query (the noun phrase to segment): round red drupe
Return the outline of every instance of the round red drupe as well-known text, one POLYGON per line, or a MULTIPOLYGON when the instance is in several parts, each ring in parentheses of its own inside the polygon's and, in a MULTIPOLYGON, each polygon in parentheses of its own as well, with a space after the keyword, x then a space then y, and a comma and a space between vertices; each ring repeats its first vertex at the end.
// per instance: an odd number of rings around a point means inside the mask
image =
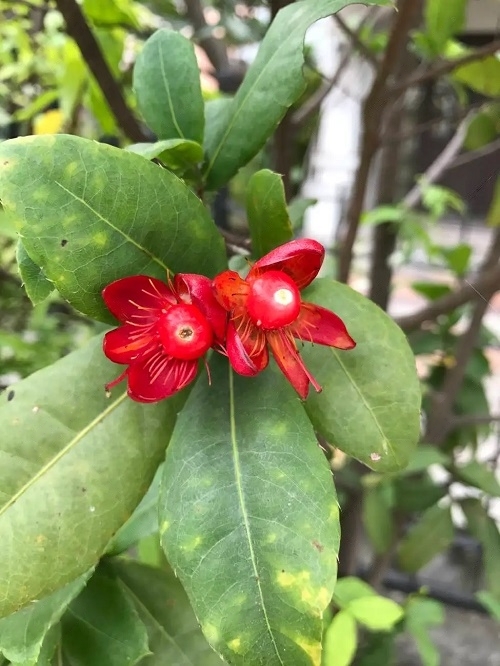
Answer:
POLYGON ((277 329, 291 324, 298 316, 301 304, 300 293, 294 281, 287 275, 280 271, 269 270, 251 282, 246 305, 249 316, 256 325, 263 329, 277 329))
POLYGON ((204 316, 196 306, 187 304, 179 304, 173 306, 165 313, 161 315, 158 324, 158 330, 162 344, 166 353, 174 358, 182 360, 194 360, 204 355, 213 343, 213 330, 204 316))

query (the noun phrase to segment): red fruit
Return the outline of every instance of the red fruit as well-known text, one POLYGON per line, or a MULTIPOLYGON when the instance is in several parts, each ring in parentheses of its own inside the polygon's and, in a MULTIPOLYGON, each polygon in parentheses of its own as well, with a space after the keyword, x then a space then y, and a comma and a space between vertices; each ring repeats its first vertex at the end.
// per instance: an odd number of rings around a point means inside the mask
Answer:
POLYGON ((248 314, 257 327, 268 330, 286 326, 295 321, 299 313, 301 304, 300 293, 293 279, 281 271, 269 270, 251 281, 246 305, 248 314))
POLYGON ((165 353, 174 358, 184 360, 191 360, 199 358, 206 353, 213 343, 213 331, 207 320, 195 305, 179 304, 171 307, 159 317, 157 328, 165 353))

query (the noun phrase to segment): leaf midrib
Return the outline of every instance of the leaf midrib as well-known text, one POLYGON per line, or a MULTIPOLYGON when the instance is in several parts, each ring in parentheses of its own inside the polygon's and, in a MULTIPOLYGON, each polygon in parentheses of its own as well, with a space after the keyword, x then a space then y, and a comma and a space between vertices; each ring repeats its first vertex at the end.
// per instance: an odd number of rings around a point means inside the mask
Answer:
POLYGON ((338 352, 337 352, 332 348, 331 350, 337 361, 340 367, 358 395, 361 401, 369 413, 382 439, 382 446, 384 450, 388 450, 393 457, 395 461, 399 460, 390 441, 386 436, 382 427, 373 410, 367 401, 358 385, 342 361, 338 352), (385 442, 386 446, 383 446, 385 442))
POLYGON ((250 527, 249 515, 246 507, 246 503, 242 486, 242 478, 238 445, 236 434, 235 405, 234 394, 234 382, 232 369, 229 365, 229 404, 231 442, 235 475, 235 479, 238 495, 245 531, 247 538, 251 562, 260 598, 260 603, 267 629, 269 635, 280 664, 286 666, 282 660, 278 650, 270 624, 264 600, 263 593, 258 570, 250 527))
POLYGON ((85 427, 64 447, 54 456, 27 482, 16 492, 4 506, 0 508, 0 517, 21 497, 47 473, 75 446, 95 427, 118 407, 127 397, 127 393, 125 392, 120 396, 85 427))
POLYGON ((176 641, 174 637, 169 634, 166 629, 145 604, 122 578, 119 579, 127 591, 135 601, 144 611, 158 629, 162 635, 164 635, 169 643, 176 647, 179 652, 186 658, 188 664, 192 666, 196 666, 189 656, 182 649, 176 641))
MULTIPOLYGON (((248 98, 253 92, 260 79, 274 60, 291 39, 295 37, 296 32, 300 34, 302 30, 302 23, 296 29, 289 34, 287 39, 283 40, 278 48, 274 52, 264 65, 261 71, 256 78, 253 84, 249 89, 248 93, 244 96, 231 119, 217 147, 211 160, 210 161, 204 174, 205 180, 211 171, 221 151, 223 146, 232 130, 236 121, 240 114, 241 110, 248 98)), ((300 66, 301 68, 305 62, 303 50, 302 51, 302 62, 300 66)), ((308 28, 312 24, 310 23, 304 29, 304 39, 308 28)), ((305 79, 301 71, 303 87, 305 85, 305 79)), ((350 0, 347 4, 351 4, 356 0, 350 0)), ((291 105, 285 105, 286 108, 291 105)), ((233 103, 236 99, 235 96, 233 103)), ((336 12, 334 10, 332 14, 336 12)))
POLYGON ((149 257, 149 258, 160 266, 167 272, 174 272, 169 270, 169 268, 155 255, 149 250, 141 245, 121 229, 113 224, 112 222, 103 216, 86 201, 67 188, 61 183, 54 179, 54 183, 62 189, 68 194, 83 205, 101 221, 123 237, 123 238, 149 257))

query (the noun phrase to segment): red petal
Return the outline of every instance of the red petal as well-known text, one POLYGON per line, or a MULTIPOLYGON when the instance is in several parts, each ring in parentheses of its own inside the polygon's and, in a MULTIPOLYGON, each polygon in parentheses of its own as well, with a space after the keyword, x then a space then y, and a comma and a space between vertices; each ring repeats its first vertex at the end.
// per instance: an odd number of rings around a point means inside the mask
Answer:
POLYGON ((298 352, 294 342, 290 339, 281 331, 274 331, 268 333, 267 337, 274 357, 280 369, 302 399, 306 399, 309 388, 309 383, 312 383, 317 392, 321 391, 321 388, 304 364, 298 352))
POLYGON ((145 327, 133 326, 125 324, 125 325, 110 331, 105 334, 103 342, 103 350, 105 355, 112 361, 116 363, 126 364, 130 363, 146 352, 151 351, 158 345, 158 339, 154 332, 153 326, 145 327))
POLYGON ((169 287, 160 280, 144 275, 138 275, 117 280, 103 289, 102 296, 109 310, 121 322, 132 322, 142 325, 153 323, 157 318, 161 309, 177 303, 177 300, 169 287))
POLYGON ((291 330, 294 336, 306 341, 310 342, 347 350, 355 347, 356 343, 349 334, 342 319, 332 312, 320 306, 310 303, 302 303, 299 315, 291 330))
POLYGON ((281 270, 291 277, 300 289, 309 285, 318 273, 323 262, 325 251, 324 247, 316 241, 311 239, 297 239, 280 246, 270 252, 255 263, 250 271, 247 279, 251 279, 266 270, 281 270))
POLYGON ((255 329, 256 335, 251 337, 247 337, 244 343, 237 331, 232 320, 228 325, 227 330, 226 347, 228 357, 233 368, 238 374, 246 376, 254 376, 263 370, 268 364, 269 359, 267 347, 265 343, 265 339, 259 341, 258 337, 261 333, 255 329), (251 355, 253 350, 257 352, 251 355))
POLYGON ((215 297, 211 280, 205 276, 194 274, 177 274, 174 279, 174 287, 181 300, 187 303, 191 303, 196 306, 205 316, 212 327, 216 339, 219 343, 223 343, 225 339, 225 335, 227 318, 227 314, 215 297))
POLYGON ((176 393, 193 381, 197 374, 198 364, 197 360, 183 361, 165 355, 162 351, 158 350, 153 355, 131 364, 127 372, 128 380, 128 395, 136 401, 147 403, 160 401, 176 393))
POLYGON ((249 286, 247 282, 240 277, 237 272, 228 270, 221 273, 215 277, 212 284, 216 298, 221 305, 228 311, 232 311, 236 307, 245 305, 249 290, 249 286))

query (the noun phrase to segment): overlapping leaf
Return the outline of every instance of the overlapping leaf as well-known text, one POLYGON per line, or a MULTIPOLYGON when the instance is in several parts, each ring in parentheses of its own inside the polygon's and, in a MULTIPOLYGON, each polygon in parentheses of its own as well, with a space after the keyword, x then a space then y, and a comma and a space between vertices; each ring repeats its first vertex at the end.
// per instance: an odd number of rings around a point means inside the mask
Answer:
POLYGON ((147 123, 160 139, 189 139, 199 143, 203 142, 204 116, 204 105, 201 90, 200 75, 192 42, 173 30, 162 29, 153 34, 147 41, 137 60, 134 70, 134 79, 133 83, 137 96, 139 107, 147 123))
MULTIPOLYGON (((258 54, 248 71, 232 102, 222 108, 224 121, 219 123, 216 131, 210 133, 206 140, 207 162, 205 172, 208 189, 216 189, 225 183, 262 148, 288 109, 302 94, 306 85, 302 70, 304 62, 302 47, 307 28, 317 20, 337 12, 344 7, 358 2, 358 0, 301 0, 286 7, 279 12, 262 41, 258 54)), ((385 5, 387 0, 374 0, 365 4, 385 5)))
POLYGON ((178 410, 184 398, 180 395, 155 405, 140 405, 127 398, 123 388, 115 389, 110 399, 106 398, 103 385, 115 377, 119 368, 104 358, 99 336, 87 346, 13 386, 0 397, 0 429, 8 435, 1 438, 0 446, 0 617, 5 616, 65 585, 92 567, 102 554, 111 537, 127 519, 146 491, 168 443, 178 410))
POLYGON ((413 354, 404 335, 391 318, 369 300, 345 285, 324 278, 315 281, 303 295, 304 300, 314 302, 335 312, 342 317, 357 346, 354 350, 342 351, 325 347, 307 345, 303 351, 305 361, 323 388, 320 394, 312 392, 306 403, 306 409, 316 429, 333 444, 377 471, 391 471, 405 467, 419 438, 421 393, 413 354))
POLYGON ((4 142, 0 147, 0 198, 4 207, 15 217, 26 253, 66 299, 80 311, 102 321, 114 321, 102 302, 101 289, 114 280, 124 276, 143 273, 165 279, 167 270, 174 272, 194 272, 212 275, 224 268, 226 262, 223 241, 202 202, 173 174, 127 151, 72 136, 50 136, 28 137, 4 142))
POLYGON ((251 380, 233 374, 222 356, 212 361, 212 388, 199 381, 180 416, 167 455, 160 499, 160 529, 167 558, 183 583, 205 635, 214 648, 232 664, 312 666, 320 663, 322 614, 332 595, 336 572, 339 533, 338 508, 330 471, 299 400, 281 375, 270 369, 251 380))
POLYGON ((223 663, 216 653, 212 650, 204 638, 185 592, 175 575, 170 571, 116 558, 110 562, 110 566, 121 582, 133 603, 140 618, 147 629, 151 654, 140 661, 140 666, 163 666, 170 664, 177 666, 216 666, 223 663))

